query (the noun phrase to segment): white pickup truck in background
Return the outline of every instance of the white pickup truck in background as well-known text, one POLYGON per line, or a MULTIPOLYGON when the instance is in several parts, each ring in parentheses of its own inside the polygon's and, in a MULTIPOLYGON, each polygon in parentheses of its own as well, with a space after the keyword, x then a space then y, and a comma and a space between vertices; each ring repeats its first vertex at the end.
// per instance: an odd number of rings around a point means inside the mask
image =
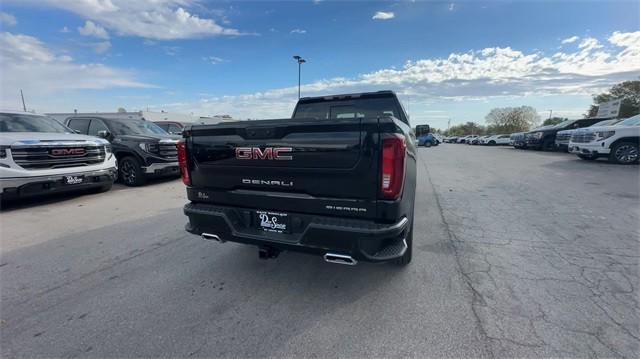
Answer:
POLYGON ((620 164, 628 164, 637 163, 639 159, 640 127, 640 115, 636 115, 614 125, 606 126, 590 127, 578 129, 573 132, 568 147, 570 153, 576 154, 579 158, 587 160, 594 160, 600 157, 608 157, 609 162, 620 164))
POLYGON ((22 112, 2 111, 0 115, 0 200, 7 200, 42 194, 83 190, 108 191, 116 178, 117 164, 108 141, 96 137, 76 134, 55 120, 45 116, 22 112))

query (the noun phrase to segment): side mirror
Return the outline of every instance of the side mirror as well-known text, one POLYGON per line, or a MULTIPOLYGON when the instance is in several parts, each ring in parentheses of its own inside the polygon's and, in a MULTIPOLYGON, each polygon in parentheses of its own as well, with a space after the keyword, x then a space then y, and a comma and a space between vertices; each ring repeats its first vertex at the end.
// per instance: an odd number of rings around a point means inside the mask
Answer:
POLYGON ((98 137, 99 137, 107 139, 109 136, 110 138, 110 134, 108 131, 104 130, 101 130, 97 132, 98 137))
POLYGON ((73 132, 77 134, 81 134, 81 132, 80 131, 76 129, 72 129, 73 132))

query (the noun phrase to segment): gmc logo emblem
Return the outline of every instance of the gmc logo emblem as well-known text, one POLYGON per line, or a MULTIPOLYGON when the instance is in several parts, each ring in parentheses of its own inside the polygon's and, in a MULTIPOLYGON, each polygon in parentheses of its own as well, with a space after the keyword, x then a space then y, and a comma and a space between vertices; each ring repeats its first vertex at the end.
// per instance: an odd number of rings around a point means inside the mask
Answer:
POLYGON ((290 147, 267 147, 263 150, 257 147, 238 147, 235 151, 235 158, 242 160, 291 160, 294 158, 290 155, 282 155, 285 153, 290 153, 294 150, 290 147))
POLYGON ((61 156, 80 155, 84 155, 85 153, 85 149, 81 148, 61 148, 57 149, 51 149, 49 153, 53 156, 61 156))

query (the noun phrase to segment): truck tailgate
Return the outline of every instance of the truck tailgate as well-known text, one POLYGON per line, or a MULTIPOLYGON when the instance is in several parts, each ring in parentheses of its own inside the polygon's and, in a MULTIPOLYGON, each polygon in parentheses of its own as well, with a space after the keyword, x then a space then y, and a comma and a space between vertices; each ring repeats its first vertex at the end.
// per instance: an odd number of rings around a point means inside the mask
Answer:
POLYGON ((376 201, 378 190, 378 119, 353 118, 340 120, 294 119, 237 122, 214 125, 195 126, 188 130, 187 143, 192 163, 189 164, 192 188, 218 190, 227 192, 264 194, 305 197, 376 201))

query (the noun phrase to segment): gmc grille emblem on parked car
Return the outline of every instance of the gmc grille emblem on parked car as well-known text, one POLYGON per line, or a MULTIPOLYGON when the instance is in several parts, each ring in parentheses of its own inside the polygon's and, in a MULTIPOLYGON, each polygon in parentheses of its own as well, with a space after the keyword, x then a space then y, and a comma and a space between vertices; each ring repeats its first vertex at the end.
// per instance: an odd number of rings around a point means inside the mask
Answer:
POLYGON ((54 156, 59 156, 78 155, 84 155, 85 153, 85 149, 81 148, 58 148, 56 149, 52 149, 50 150, 50 154, 54 156))
POLYGON ((235 151, 235 155, 237 159, 246 160, 291 160, 294 158, 289 155, 283 155, 283 153, 290 153, 294 150, 290 147, 267 147, 263 150, 257 147, 238 147, 235 151))

